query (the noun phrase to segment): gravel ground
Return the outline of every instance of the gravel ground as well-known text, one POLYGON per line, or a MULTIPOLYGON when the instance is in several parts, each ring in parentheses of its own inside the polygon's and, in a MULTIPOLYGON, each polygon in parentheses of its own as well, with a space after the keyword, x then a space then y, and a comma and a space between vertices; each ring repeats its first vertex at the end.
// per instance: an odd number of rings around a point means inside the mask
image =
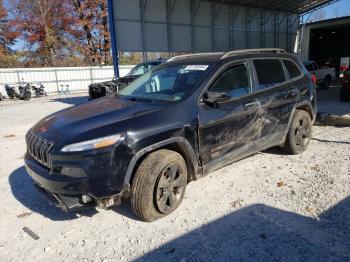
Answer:
POLYGON ((32 183, 23 166, 23 155, 25 151, 24 133, 37 121, 48 114, 86 100, 81 94, 76 96, 34 99, 30 102, 6 101, 0 103, 1 126, 0 131, 0 222, 1 226, 0 243, 0 261, 125 261, 137 259, 143 261, 287 261, 350 261, 350 128, 322 127, 314 127, 313 139, 309 149, 301 155, 291 156, 276 148, 262 152, 219 170, 200 180, 189 185, 183 202, 179 209, 169 216, 153 223, 140 222, 133 216, 127 203, 108 211, 100 210, 92 210, 77 214, 67 214, 49 205, 32 187, 32 183), (23 227, 28 227, 41 238, 36 241, 23 231, 23 227))

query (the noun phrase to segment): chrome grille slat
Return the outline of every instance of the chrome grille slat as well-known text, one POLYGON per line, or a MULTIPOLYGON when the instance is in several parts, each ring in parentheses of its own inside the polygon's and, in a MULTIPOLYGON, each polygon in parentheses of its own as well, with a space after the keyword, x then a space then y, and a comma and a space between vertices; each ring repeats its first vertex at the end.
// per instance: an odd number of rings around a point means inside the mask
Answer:
POLYGON ((27 149, 29 154, 37 161, 41 164, 47 167, 51 166, 49 154, 53 146, 53 142, 47 140, 36 135, 31 131, 29 131, 26 136, 27 149))

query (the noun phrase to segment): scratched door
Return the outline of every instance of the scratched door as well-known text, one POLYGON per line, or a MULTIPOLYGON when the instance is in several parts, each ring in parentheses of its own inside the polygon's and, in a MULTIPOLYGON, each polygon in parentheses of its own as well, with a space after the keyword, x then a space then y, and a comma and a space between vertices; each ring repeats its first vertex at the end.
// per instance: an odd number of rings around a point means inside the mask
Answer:
POLYGON ((199 115, 199 141, 202 158, 203 165, 209 164, 217 168, 218 166, 228 164, 241 157, 253 153, 257 150, 257 143, 259 131, 258 115, 259 113, 259 102, 256 96, 251 93, 251 82, 248 68, 246 62, 234 65, 222 73, 208 90, 223 89, 230 93, 231 100, 213 105, 202 102, 199 105, 198 113, 199 115))

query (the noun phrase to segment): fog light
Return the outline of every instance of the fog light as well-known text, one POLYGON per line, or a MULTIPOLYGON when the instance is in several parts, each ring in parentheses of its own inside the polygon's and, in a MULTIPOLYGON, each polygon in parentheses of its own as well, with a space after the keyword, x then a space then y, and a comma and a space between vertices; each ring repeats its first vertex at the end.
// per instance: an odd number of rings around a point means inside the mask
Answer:
POLYGON ((74 167, 63 167, 61 171, 61 174, 64 175, 77 178, 83 178, 87 176, 84 170, 80 168, 74 167))
POLYGON ((93 198, 90 196, 86 195, 82 195, 82 198, 81 199, 84 204, 87 204, 93 202, 93 198))

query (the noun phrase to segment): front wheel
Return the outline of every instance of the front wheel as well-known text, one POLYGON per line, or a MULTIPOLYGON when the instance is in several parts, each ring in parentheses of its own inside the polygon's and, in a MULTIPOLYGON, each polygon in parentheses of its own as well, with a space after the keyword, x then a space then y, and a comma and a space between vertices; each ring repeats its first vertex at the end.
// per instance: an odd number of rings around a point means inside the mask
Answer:
POLYGON ((182 156, 176 152, 168 150, 160 150, 149 154, 143 161, 142 161, 137 170, 132 183, 131 192, 131 206, 134 213, 141 219, 148 222, 154 221, 169 214, 179 207, 182 201, 184 196, 187 183, 187 168, 186 163, 182 156))
POLYGON ((289 130, 284 148, 291 154, 300 154, 306 150, 310 143, 312 132, 312 123, 310 115, 306 111, 300 110, 296 110, 295 114, 293 119, 289 130))

